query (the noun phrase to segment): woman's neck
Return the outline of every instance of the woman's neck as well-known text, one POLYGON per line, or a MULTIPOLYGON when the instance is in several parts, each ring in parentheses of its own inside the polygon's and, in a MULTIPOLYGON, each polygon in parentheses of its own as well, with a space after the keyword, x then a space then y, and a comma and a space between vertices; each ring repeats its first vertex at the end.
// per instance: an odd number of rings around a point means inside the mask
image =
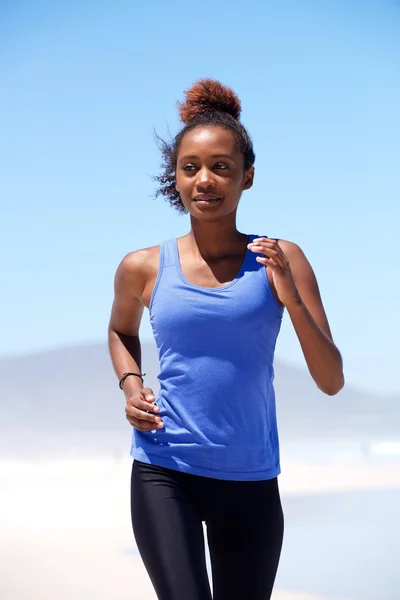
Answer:
POLYGON ((194 251, 198 251, 201 256, 205 259, 220 259, 240 252, 243 247, 246 243, 247 237, 245 234, 239 232, 237 228, 235 219, 225 223, 220 221, 212 222, 202 222, 192 218, 191 221, 191 230, 186 237, 188 246, 194 251))

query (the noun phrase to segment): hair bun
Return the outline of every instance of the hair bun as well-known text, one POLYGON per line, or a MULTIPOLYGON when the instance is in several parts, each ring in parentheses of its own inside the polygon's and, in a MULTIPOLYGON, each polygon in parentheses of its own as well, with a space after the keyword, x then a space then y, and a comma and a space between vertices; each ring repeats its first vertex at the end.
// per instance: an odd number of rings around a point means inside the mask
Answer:
POLYGON ((186 124, 192 121, 201 114, 216 111, 230 114, 234 119, 238 120, 241 112, 241 104, 239 98, 232 89, 223 85, 218 81, 210 79, 202 79, 197 82, 189 89, 184 92, 186 99, 183 103, 178 103, 179 113, 182 122, 186 124))

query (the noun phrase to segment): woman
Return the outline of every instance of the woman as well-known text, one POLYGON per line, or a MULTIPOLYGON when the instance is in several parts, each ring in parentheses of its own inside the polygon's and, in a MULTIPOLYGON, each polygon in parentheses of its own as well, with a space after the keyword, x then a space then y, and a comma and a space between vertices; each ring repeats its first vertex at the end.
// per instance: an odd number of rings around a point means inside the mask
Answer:
POLYGON ((171 145, 163 144, 164 171, 159 178, 160 190, 174 208, 190 214, 191 230, 186 236, 128 254, 121 263, 115 277, 115 296, 109 330, 109 345, 113 364, 126 398, 126 416, 133 428, 131 498, 133 530, 139 550, 159 600, 265 600, 270 599, 278 565, 283 537, 283 517, 277 480, 280 469, 273 378, 274 350, 284 308, 288 312, 300 342, 311 375, 321 391, 334 396, 344 385, 341 357, 332 337, 312 269, 300 248, 293 243, 260 235, 245 235, 236 229, 236 214, 242 192, 253 186, 255 157, 251 139, 239 119, 241 103, 233 91, 212 80, 200 80, 186 94, 186 100, 179 108, 184 126, 171 145), (160 391, 157 398, 143 383, 138 330, 144 307, 148 307, 160 361, 160 391), (211 562, 213 595, 207 578, 202 522, 206 523, 211 562))

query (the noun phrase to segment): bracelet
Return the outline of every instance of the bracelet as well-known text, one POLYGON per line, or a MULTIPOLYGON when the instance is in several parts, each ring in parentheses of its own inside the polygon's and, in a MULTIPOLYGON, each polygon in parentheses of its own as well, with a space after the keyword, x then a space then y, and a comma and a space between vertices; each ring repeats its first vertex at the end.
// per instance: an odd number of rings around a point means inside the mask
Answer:
POLYGON ((122 391, 123 387, 123 384, 125 380, 128 376, 135 376, 140 378, 143 384, 143 378, 146 374, 145 373, 141 374, 139 374, 131 372, 126 372, 128 373, 124 373, 119 380, 119 387, 122 391))

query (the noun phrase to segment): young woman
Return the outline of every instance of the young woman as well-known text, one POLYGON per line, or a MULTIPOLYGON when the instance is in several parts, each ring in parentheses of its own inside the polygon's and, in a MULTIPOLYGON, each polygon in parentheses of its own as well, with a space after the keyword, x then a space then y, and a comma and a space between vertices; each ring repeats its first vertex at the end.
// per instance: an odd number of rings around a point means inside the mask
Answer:
POLYGON ((200 80, 186 94, 186 100, 179 108, 184 126, 171 145, 163 144, 164 170, 158 179, 161 192, 176 210, 189 213, 191 228, 186 236, 128 254, 121 262, 115 277, 115 296, 109 328, 109 345, 113 364, 126 398, 126 417, 133 427, 131 496, 132 522, 137 545, 159 600, 268 600, 271 596, 282 546, 283 517, 277 480, 280 468, 273 376, 274 350, 284 308, 288 312, 300 342, 308 368, 319 389, 334 396, 344 385, 341 354, 334 344, 312 268, 300 248, 293 243, 268 237, 262 226, 256 236, 237 231, 236 215, 242 192, 253 185, 255 156, 250 137, 240 122, 241 102, 232 90, 213 80, 200 80), (148 307, 160 362, 158 398, 142 382, 139 327, 144 307, 148 307), (211 562, 213 594, 211 590, 206 570, 202 521, 206 523, 211 562))

